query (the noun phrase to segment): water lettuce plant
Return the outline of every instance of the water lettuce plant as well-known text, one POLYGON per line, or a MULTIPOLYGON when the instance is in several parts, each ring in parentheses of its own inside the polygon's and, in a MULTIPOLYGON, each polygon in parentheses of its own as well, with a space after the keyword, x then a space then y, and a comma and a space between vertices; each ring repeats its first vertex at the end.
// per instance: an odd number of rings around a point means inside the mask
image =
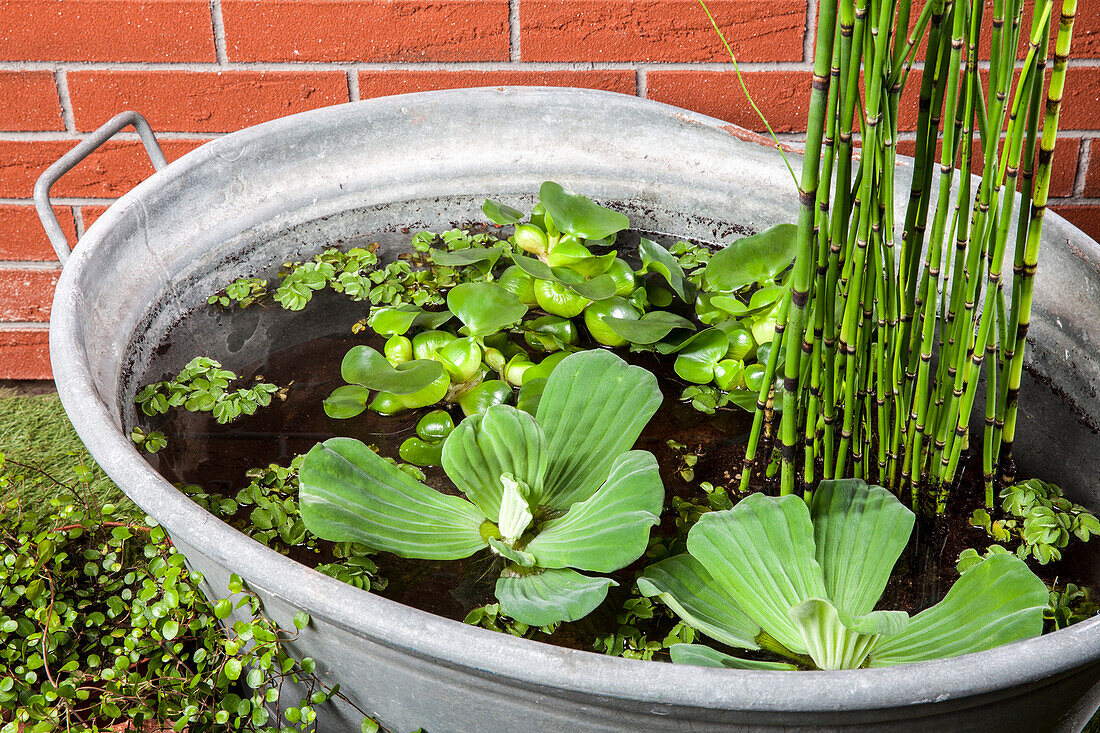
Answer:
POLYGON ((895 563, 909 540, 916 517, 887 490, 856 479, 822 481, 809 502, 791 495, 776 498, 754 493, 729 510, 704 514, 688 533, 687 552, 649 566, 637 583, 643 595, 657 596, 696 630, 728 646, 751 650, 766 650, 790 659, 792 664, 738 658, 702 645, 675 645, 669 651, 675 662, 743 669, 794 669, 798 667, 830 670, 885 666, 941 658, 988 649, 1008 642, 1041 634, 1048 601, 1047 587, 1019 558, 1007 553, 992 554, 966 570, 940 603, 910 618, 904 611, 875 610, 895 563))
POLYGON ((565 357, 549 376, 534 414, 506 405, 495 405, 461 423, 447 435, 441 454, 444 470, 464 496, 446 495, 412 478, 356 439, 334 438, 314 446, 303 461, 300 474, 301 515, 309 531, 329 541, 353 541, 405 557, 439 560, 460 559, 487 548, 505 561, 494 590, 502 612, 533 627, 582 618, 600 604, 614 580, 577 572, 608 573, 626 566, 645 552, 651 527, 657 523, 665 494, 655 458, 646 451, 629 450, 663 399, 655 377, 645 369, 629 365, 608 351, 592 350, 565 357))

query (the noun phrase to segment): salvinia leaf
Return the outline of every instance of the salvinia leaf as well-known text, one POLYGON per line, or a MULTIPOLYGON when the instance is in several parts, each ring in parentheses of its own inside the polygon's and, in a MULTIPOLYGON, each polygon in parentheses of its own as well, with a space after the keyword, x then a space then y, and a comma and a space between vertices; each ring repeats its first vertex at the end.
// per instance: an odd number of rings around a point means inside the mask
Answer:
POLYGON ((1048 592, 1043 582, 1029 570, 1024 562, 1011 554, 994 554, 963 573, 942 601, 912 618, 905 630, 894 636, 882 639, 872 652, 868 666, 884 666, 949 657, 988 649, 1013 641, 1037 636, 1043 631, 1043 613, 1049 601, 1048 592))
POLYGON ((753 493, 730 510, 704 514, 688 534, 687 547, 722 587, 737 600, 738 605, 775 640, 792 652, 805 654, 807 650, 800 630, 789 614, 791 609, 807 599, 826 597, 822 570, 815 557, 813 530, 805 500, 792 495, 775 498, 753 493))
POLYGON ((657 524, 664 499, 664 491, 656 460, 651 453, 644 451, 630 451, 618 456, 612 466, 608 478, 598 490, 584 501, 573 504, 566 514, 543 524, 538 534, 528 543, 526 550, 534 555, 540 567, 551 568, 570 567, 597 572, 610 572, 624 567, 639 557, 646 550, 651 526, 657 524))
POLYGON ((369 389, 400 395, 413 394, 429 386, 445 373, 443 365, 431 360, 419 359, 406 362, 395 367, 381 354, 368 346, 360 345, 352 348, 346 353, 341 364, 341 375, 346 382, 363 386, 369 389))
POLYGON ((813 496, 810 511, 818 562, 823 569, 827 596, 843 614, 853 617, 871 612, 881 596, 895 564, 908 542, 916 516, 885 489, 879 486, 870 486, 857 478, 835 481, 821 481, 813 496))
POLYGON ((486 546, 480 530, 486 517, 473 504, 459 497, 444 495, 424 485, 381 457, 361 442, 350 438, 334 438, 316 445, 307 454, 301 466, 299 496, 303 521, 309 530, 320 537, 334 542, 353 541, 405 557, 439 560, 464 558, 486 546))
POLYGON ((818 669, 827 670, 855 669, 861 666, 882 635, 896 634, 903 628, 908 620, 907 613, 900 611, 878 611, 852 619, 841 619, 837 609, 828 599, 811 598, 790 609, 790 616, 801 632, 804 645, 818 669))
POLYGON ((500 604, 501 611, 519 621, 534 626, 543 626, 564 621, 574 621, 584 617, 598 606, 606 596, 609 587, 616 584, 612 579, 604 577, 589 577, 567 568, 520 574, 516 571, 506 569, 496 583, 495 594, 500 604))
POLYGON ((547 181, 540 187, 539 198, 558 229, 562 232, 591 240, 599 240, 604 239, 617 232, 628 228, 630 220, 623 214, 598 205, 586 197, 565 189, 559 184, 547 181))
POLYGON ((714 253, 708 263, 705 273, 705 281, 711 291, 734 292, 754 283, 766 284, 774 280, 776 276, 792 263, 797 251, 797 227, 792 224, 780 224, 757 234, 740 239, 714 253))
POLYGON ((761 661, 738 658, 713 649, 704 645, 682 643, 673 645, 668 649, 673 663, 730 669, 791 671, 798 670, 796 666, 788 663, 761 661))
POLYGON ((502 475, 507 474, 526 485, 535 506, 539 505, 543 490, 543 478, 547 468, 546 442, 542 429, 530 414, 506 405, 493 405, 481 415, 474 415, 461 422, 447 438, 442 451, 443 466, 447 474, 459 489, 493 522, 499 519, 503 490, 502 475))
POLYGON ((641 259, 643 272, 652 272, 661 275, 683 302, 688 303, 693 302, 695 296, 694 285, 686 280, 684 272, 675 258, 662 246, 644 237, 640 241, 638 251, 641 259))
POLYGON ((757 639, 761 628, 739 608, 736 602, 722 586, 716 582, 699 561, 685 553, 665 559, 647 567, 636 583, 643 596, 657 596, 676 613, 678 617, 690 626, 713 639, 730 646, 748 649, 759 649, 757 639))
POLYGON ((555 509, 566 509, 575 502, 588 498, 607 477, 615 459, 632 446, 663 400, 655 375, 644 368, 628 365, 612 353, 601 350, 589 350, 565 357, 548 378, 535 416, 545 435, 549 461, 543 487, 543 504, 555 509))
POLYGON ((471 336, 478 337, 487 336, 513 324, 522 318, 528 309, 515 294, 493 282, 475 282, 457 285, 448 292, 447 299, 448 308, 462 321, 471 336))

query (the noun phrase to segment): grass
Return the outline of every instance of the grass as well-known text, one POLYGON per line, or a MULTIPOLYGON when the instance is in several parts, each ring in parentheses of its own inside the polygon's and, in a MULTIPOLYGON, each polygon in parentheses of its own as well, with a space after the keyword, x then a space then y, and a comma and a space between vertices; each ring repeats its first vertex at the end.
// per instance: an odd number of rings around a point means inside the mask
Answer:
MULTIPOLYGON (((101 503, 114 503, 121 516, 140 518, 145 515, 109 479, 88 454, 67 417, 57 394, 32 395, 21 394, 9 389, 0 389, 0 452, 5 454, 9 463, 28 467, 27 472, 38 471, 51 480, 36 485, 26 482, 21 483, 19 499, 25 503, 45 503, 50 499, 59 483, 73 484, 79 471, 87 470, 90 474, 88 486, 101 503)), ((1 496, 4 501, 14 497, 1 496)))

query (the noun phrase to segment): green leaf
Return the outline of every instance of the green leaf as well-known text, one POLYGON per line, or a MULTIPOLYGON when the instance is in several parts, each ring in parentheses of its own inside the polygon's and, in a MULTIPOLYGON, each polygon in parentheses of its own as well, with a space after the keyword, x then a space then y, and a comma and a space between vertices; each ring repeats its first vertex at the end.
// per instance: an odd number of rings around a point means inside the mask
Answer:
POLYGON ((587 281, 580 274, 566 268, 552 268, 545 263, 537 259, 513 253, 511 258, 519 268, 537 280, 549 281, 567 288, 578 295, 591 300, 601 300, 615 295, 616 289, 616 282, 611 276, 604 274, 587 281))
POLYGON ((565 515, 545 523, 525 549, 536 557, 538 566, 548 568, 570 567, 597 572, 610 572, 626 566, 641 556, 647 546, 651 527, 658 523, 664 499, 664 489, 655 459, 651 453, 644 451, 630 451, 618 456, 612 465, 608 478, 598 490, 584 501, 573 504, 565 515))
POLYGON ((915 516, 890 492, 879 486, 870 486, 858 478, 836 481, 822 480, 814 493, 810 509, 813 526, 817 560, 823 570, 827 596, 842 614, 851 617, 861 616, 872 611, 881 596, 895 564, 907 544, 915 522, 915 516))
POLYGON ((293 622, 296 629, 300 630, 305 628, 310 623, 310 615, 304 611, 298 611, 293 618, 293 622))
POLYGON ((546 385, 546 378, 526 379, 525 373, 525 379, 523 384, 518 393, 516 400, 516 407, 521 410, 534 416, 546 385))
POLYGON ((616 334, 632 343, 641 344, 650 344, 655 343, 666 336, 673 330, 679 328, 695 330, 696 326, 690 321, 668 311, 652 311, 637 319, 632 319, 609 317, 603 317, 603 322, 616 334))
POLYGON ((302 519, 311 532, 330 541, 354 541, 406 557, 429 559, 456 559, 466 557, 486 546, 480 530, 485 517, 473 504, 459 497, 444 495, 424 485, 381 457, 361 442, 350 438, 334 438, 312 447, 301 465, 299 491, 302 519))
POLYGON ((655 375, 644 368, 629 365, 614 354, 601 350, 589 350, 568 356, 559 363, 549 376, 535 417, 546 437, 549 462, 543 486, 543 504, 556 509, 566 509, 575 502, 588 498, 606 478, 615 459, 632 446, 663 400, 655 375))
POLYGON ((323 402, 324 412, 330 417, 336 419, 347 419, 357 416, 366 409, 366 405, 370 399, 370 390, 360 385, 344 385, 335 389, 323 402))
POLYGON ((484 337, 508 327, 521 319, 528 309, 516 295, 493 282, 477 282, 460 284, 451 289, 447 296, 447 306, 463 323, 471 336, 484 337))
POLYGON ((233 680, 239 679, 242 669, 242 665, 241 660, 235 657, 227 659, 223 668, 225 674, 228 679, 233 680))
POLYGON ((718 651, 704 645, 680 643, 672 645, 669 649, 670 657, 674 663, 721 668, 747 670, 765 670, 788 671, 798 670, 796 666, 788 663, 760 661, 738 658, 718 651))
POLYGON ((629 220, 625 215, 595 204, 591 199, 568 190, 556 183, 547 181, 540 187, 539 198, 552 218, 555 226, 562 232, 591 240, 605 239, 613 234, 629 227, 629 220))
POLYGON ((518 550, 502 541, 494 537, 488 537, 487 542, 491 550, 497 554, 523 568, 530 568, 535 566, 536 562, 534 556, 524 551, 518 550))
POLYGON ((473 247, 453 251, 441 249, 431 249, 431 258, 433 262, 441 266, 458 267, 484 264, 483 271, 487 271, 494 266, 503 253, 503 249, 499 247, 484 248, 480 247, 473 247))
POLYGON ((643 272, 652 272, 661 275, 683 302, 690 303, 695 300, 694 285, 686 279, 684 272, 676 259, 662 246, 646 238, 641 237, 638 250, 641 259, 643 272))
POLYGON ((745 498, 730 510, 704 514, 688 534, 687 549, 727 591, 750 617, 783 646, 796 653, 807 653, 802 634, 789 615, 790 609, 811 598, 826 597, 822 570, 816 559, 812 525, 804 499, 791 495, 776 498, 757 493, 745 498))
POLYGON ((690 382, 698 384, 708 384, 714 379, 715 369, 719 362, 723 360, 729 349, 729 341, 724 332, 714 327, 700 333, 681 349, 674 363, 674 370, 677 375, 690 382))
POLYGON ((498 579, 494 590, 502 612, 523 623, 533 626, 543 626, 564 621, 574 621, 584 617, 598 606, 606 596, 609 587, 617 584, 610 578, 586 576, 566 568, 545 570, 541 572, 521 575, 508 571, 498 579))
POLYGON ((377 308, 372 310, 368 318, 368 324, 377 333, 384 336, 404 335, 412 327, 417 326, 429 329, 434 329, 451 318, 452 314, 446 310, 439 312, 426 311, 417 306, 408 304, 398 306, 377 308))
POLYGON ((531 524, 534 514, 538 507, 538 497, 526 483, 517 479, 509 473, 504 473, 499 477, 503 487, 500 505, 498 524, 499 530, 504 539, 509 542, 515 542, 531 524))
POLYGON ((500 225, 509 225, 519 223, 524 217, 524 213, 514 208, 487 198, 482 207, 483 213, 494 223, 500 225))
POLYGON ((657 596, 687 624, 713 639, 730 646, 748 649, 760 649, 757 640, 762 628, 739 608, 734 598, 711 576, 700 562, 689 554, 685 553, 668 558, 647 567, 637 582, 639 590, 646 596, 657 596))
POLYGON ((493 405, 483 415, 470 417, 459 424, 450 434, 444 443, 442 459, 444 470, 459 489, 492 521, 498 521, 504 488, 500 478, 507 473, 529 487, 537 506, 543 493, 544 479, 548 463, 546 441, 543 430, 533 417, 527 413, 507 405, 493 405))
POLYGON ((823 670, 857 669, 861 666, 882 635, 896 634, 908 623, 908 615, 901 611, 879 611, 849 619, 842 619, 836 607, 828 599, 812 598, 790 609, 790 616, 802 634, 804 645, 817 667, 823 670))
POLYGON ((341 374, 344 380, 350 384, 363 386, 373 390, 382 391, 397 395, 409 395, 426 388, 446 373, 441 363, 420 358, 395 367, 381 354, 368 346, 358 345, 348 351, 341 363, 341 374))
POLYGON ((797 250, 797 227, 793 224, 780 224, 755 235, 742 238, 713 254, 706 268, 704 281, 711 291, 734 292, 754 283, 767 284, 794 261, 797 250))
POLYGON ((870 655, 869 666, 884 666, 949 657, 988 649, 1013 641, 1038 636, 1043 631, 1043 614, 1049 600, 1045 584, 1029 570, 1024 562, 1012 555, 999 553, 992 555, 963 573, 942 601, 912 618, 906 629, 896 636, 882 639, 870 655))

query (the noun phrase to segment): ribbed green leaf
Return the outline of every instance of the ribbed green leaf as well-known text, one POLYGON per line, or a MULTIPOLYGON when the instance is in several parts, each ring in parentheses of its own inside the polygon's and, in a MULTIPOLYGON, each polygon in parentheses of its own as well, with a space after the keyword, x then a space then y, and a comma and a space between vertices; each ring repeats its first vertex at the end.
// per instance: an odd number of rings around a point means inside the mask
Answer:
POLYGON ((796 670, 797 666, 786 663, 761 661, 738 658, 713 649, 704 645, 682 643, 673 645, 668 649, 673 663, 720 668, 750 670, 766 670, 789 671, 796 670))
POLYGON ((545 523, 525 549, 534 555, 539 566, 549 568, 571 567, 597 572, 610 572, 626 566, 638 558, 646 549, 651 527, 659 522, 659 516, 664 500, 664 490, 656 460, 651 453, 644 451, 631 451, 619 456, 612 465, 608 478, 590 498, 572 505, 565 515, 545 523))
POLYGON ((473 504, 459 497, 444 495, 424 485, 382 458, 361 442, 350 438, 333 438, 313 447, 304 459, 300 473, 300 502, 303 521, 311 532, 330 541, 355 541, 405 557, 441 560, 463 558, 486 546, 480 530, 486 518, 473 504))
POLYGON ((941 602, 913 617, 906 629, 896 636, 882 639, 870 655, 869 666, 884 666, 949 657, 988 649, 1013 641, 1038 636, 1043 630, 1043 613, 1049 601, 1047 589, 1042 581, 1029 570, 1023 561, 1010 554, 995 554, 963 573, 941 602))
POLYGON ((862 665, 875 645, 883 635, 898 633, 908 621, 908 614, 900 611, 882 611, 874 612, 852 619, 842 619, 836 607, 828 599, 812 598, 792 608, 789 613, 802 634, 804 644, 817 667, 824 670, 857 669, 862 665))
POLYGON ((813 525, 817 559, 823 570, 828 597, 842 614, 853 617, 871 612, 881 596, 895 564, 908 542, 916 517, 890 492, 880 486, 869 486, 858 478, 837 481, 821 481, 814 494, 810 510, 813 525))
POLYGON ((535 417, 545 433, 550 460, 544 483, 543 504, 559 509, 566 509, 575 502, 587 499, 607 477, 613 462, 620 454, 631 448, 646 424, 660 405, 662 397, 655 375, 643 368, 629 365, 612 353, 601 350, 589 350, 568 356, 554 369, 547 382, 535 417))
POLYGON ((698 560, 686 553, 663 560, 647 567, 636 583, 643 596, 656 596, 674 611, 681 620, 702 633, 729 646, 750 649, 759 649, 756 639, 760 633, 760 627, 739 608, 735 600, 713 578, 698 560))
POLYGON ((494 405, 486 410, 483 415, 475 415, 463 421, 447 438, 442 451, 442 462, 447 475, 494 523, 498 520, 503 489, 500 476, 507 473, 526 484, 531 493, 533 504, 537 506, 543 493, 543 478, 547 468, 547 456, 543 431, 533 418, 527 413, 507 405, 494 405))
POLYGON ((563 621, 574 621, 584 617, 598 606, 606 596, 608 588, 616 583, 609 578, 594 578, 585 576, 570 569, 553 569, 533 574, 517 575, 506 572, 496 583, 495 594, 504 613, 519 621, 534 626, 542 626, 563 621))
POLYGON ((775 498, 753 493, 730 510, 704 514, 688 534, 687 548, 749 616, 784 647, 796 653, 807 653, 800 630, 789 616, 790 609, 808 599, 826 597, 822 570, 814 555, 813 529, 805 501, 793 495, 775 498))

